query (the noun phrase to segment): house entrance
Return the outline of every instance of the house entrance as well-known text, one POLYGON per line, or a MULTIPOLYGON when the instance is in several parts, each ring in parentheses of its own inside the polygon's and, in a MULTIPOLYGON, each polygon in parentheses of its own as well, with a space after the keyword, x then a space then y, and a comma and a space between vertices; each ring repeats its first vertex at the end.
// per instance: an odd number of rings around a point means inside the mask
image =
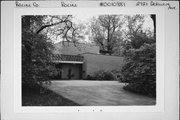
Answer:
POLYGON ((72 69, 70 68, 69 67, 68 73, 67 77, 68 75, 68 79, 70 79, 75 75, 72 73, 72 69))
POLYGON ((73 80, 82 79, 82 64, 65 63, 58 63, 60 64, 56 65, 58 67, 56 67, 58 70, 59 71, 57 77, 56 75, 56 79, 72 80, 75 79, 73 80))

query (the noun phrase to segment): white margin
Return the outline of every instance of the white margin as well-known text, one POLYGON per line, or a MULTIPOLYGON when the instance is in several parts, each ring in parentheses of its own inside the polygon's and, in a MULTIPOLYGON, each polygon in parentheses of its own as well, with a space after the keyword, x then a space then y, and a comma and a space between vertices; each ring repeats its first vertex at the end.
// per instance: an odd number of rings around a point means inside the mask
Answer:
POLYGON ((78 109, 82 112, 92 112, 92 108, 95 111, 103 110, 103 112, 163 112, 164 110, 164 57, 165 59, 164 52, 164 19, 164 8, 152 8, 154 7, 148 8, 149 7, 143 8, 136 8, 132 7, 134 8, 75 8, 67 9, 69 8, 64 9, 60 8, 39 8, 37 9, 33 8, 33 9, 29 8, 23 9, 19 8, 14 10, 14 56, 14 108, 14 112, 17 113, 49 113, 54 112, 52 113, 71 112, 79 112, 78 109), (156 38, 157 52, 157 85, 157 104, 154 106, 75 106, 65 107, 59 106, 53 107, 47 106, 49 107, 42 106, 44 107, 22 107, 21 104, 21 71, 21 15, 51 15, 78 14, 85 14, 89 13, 98 14, 156 14, 157 18, 156 19, 156 32, 157 40, 156 38))

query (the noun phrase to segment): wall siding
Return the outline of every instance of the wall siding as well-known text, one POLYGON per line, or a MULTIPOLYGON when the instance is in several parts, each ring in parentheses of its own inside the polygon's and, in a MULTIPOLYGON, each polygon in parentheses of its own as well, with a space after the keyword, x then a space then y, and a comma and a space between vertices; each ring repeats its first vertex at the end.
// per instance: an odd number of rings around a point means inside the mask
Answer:
POLYGON ((98 71, 101 70, 108 70, 106 71, 115 70, 121 70, 121 69, 125 62, 123 57, 111 56, 106 55, 90 54, 82 54, 84 57, 84 63, 85 63, 83 67, 83 70, 87 72, 85 73, 86 77, 88 75, 93 75, 93 73, 98 71))

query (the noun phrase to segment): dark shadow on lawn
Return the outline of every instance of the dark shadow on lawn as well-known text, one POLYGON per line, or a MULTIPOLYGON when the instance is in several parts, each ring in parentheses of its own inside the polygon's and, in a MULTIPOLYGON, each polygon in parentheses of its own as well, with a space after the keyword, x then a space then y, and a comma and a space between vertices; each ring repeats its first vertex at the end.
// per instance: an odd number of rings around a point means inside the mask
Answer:
POLYGON ((23 85, 22 92, 22 106, 80 106, 80 105, 59 95, 53 92, 38 85, 32 87, 23 85))

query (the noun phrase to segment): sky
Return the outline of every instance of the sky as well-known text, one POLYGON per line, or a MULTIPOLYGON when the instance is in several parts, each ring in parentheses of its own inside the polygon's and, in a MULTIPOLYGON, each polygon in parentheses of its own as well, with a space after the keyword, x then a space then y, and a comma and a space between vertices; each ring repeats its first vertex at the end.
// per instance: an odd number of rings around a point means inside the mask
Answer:
MULTIPOLYGON (((73 21, 78 24, 80 23, 87 24, 88 24, 90 20, 94 17, 98 17, 98 15, 96 14, 76 14, 78 15, 74 15, 74 20, 73 21)), ((144 17, 145 20, 143 26, 144 31, 146 29, 150 29, 152 32, 154 28, 153 27, 153 22, 151 18, 150 19, 150 15, 145 15, 145 19, 144 17)), ((88 37, 86 34, 85 39, 85 41, 89 42, 88 41, 88 37)))
MULTIPOLYGON (((88 14, 81 14, 77 13, 79 14, 73 15, 72 23, 73 22, 76 24, 83 24, 87 26, 88 26, 88 25, 90 21, 93 17, 98 17, 99 15, 94 13, 88 14)), ((150 19, 150 15, 145 15, 145 20, 143 26, 144 31, 146 29, 150 29, 152 32, 154 28, 153 27, 153 22, 151 18, 150 19)), ((88 38, 89 38, 89 35, 84 35, 85 39, 83 40, 86 42, 90 42, 88 38)), ((88 28, 82 32, 86 33, 84 32, 86 32, 88 28)))
MULTIPOLYGON (((78 15, 74 15, 74 20, 72 20, 76 23, 86 23, 87 22, 94 17, 98 17, 98 15, 96 14, 91 15, 93 14, 76 14, 78 15)), ((147 28, 148 28, 148 27, 153 29, 153 22, 149 15, 145 15, 144 29, 147 28)))

